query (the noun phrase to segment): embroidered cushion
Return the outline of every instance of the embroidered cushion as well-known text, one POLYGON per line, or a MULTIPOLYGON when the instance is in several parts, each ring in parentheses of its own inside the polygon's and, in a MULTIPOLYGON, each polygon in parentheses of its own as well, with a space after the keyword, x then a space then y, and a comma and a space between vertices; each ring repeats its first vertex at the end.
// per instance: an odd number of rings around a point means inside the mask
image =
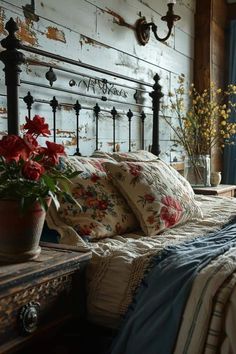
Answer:
POLYGON ((83 236, 87 236, 91 239, 97 239, 133 231, 139 226, 134 214, 123 197, 110 180, 107 175, 102 164, 108 161, 107 159, 72 157, 63 162, 68 163, 74 168, 83 172, 74 178, 71 188, 72 196, 76 199, 80 206, 74 205, 63 199, 62 199, 58 210, 60 218, 70 226, 72 226, 79 235, 83 236))
POLYGON ((138 151, 126 152, 115 152, 109 155, 112 157, 112 158, 119 162, 124 161, 148 161, 158 159, 158 157, 152 153, 148 151, 144 150, 136 150, 138 151))
POLYGON ((163 230, 185 222, 190 219, 202 217, 202 213, 198 204, 181 182, 171 171, 167 165, 160 160, 149 162, 123 162, 115 164, 107 162, 104 165, 116 185, 125 197, 140 223, 142 229, 146 235, 155 235, 163 230))
POLYGON ((148 161, 158 159, 158 157, 150 152, 145 150, 140 150, 129 152, 116 152, 108 153, 110 152, 105 152, 98 150, 99 151, 95 151, 92 155, 92 157, 107 158, 120 162, 123 161, 148 161))
POLYGON ((188 181, 176 170, 170 165, 167 164, 163 161, 162 161, 169 169, 172 174, 182 183, 184 187, 193 198, 195 198, 195 194, 192 187, 188 181))

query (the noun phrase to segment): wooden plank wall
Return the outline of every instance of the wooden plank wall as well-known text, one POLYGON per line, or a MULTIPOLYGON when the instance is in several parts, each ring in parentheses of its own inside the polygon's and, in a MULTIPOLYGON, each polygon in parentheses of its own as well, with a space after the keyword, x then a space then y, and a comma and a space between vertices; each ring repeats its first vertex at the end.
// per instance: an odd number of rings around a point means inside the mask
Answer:
MULTIPOLYGON (((157 24, 161 36, 166 33, 166 24, 159 19, 167 12, 167 0, 110 0, 67 0, 66 2, 53 0, 35 0, 37 21, 25 11, 25 7, 31 1, 23 0, 1 0, 0 5, 0 40, 7 34, 4 28, 6 21, 12 16, 17 22, 20 29, 19 36, 24 43, 110 70, 139 79, 151 82, 156 71, 160 76, 164 94, 175 87, 178 75, 184 73, 187 82, 192 82, 193 78, 194 52, 194 26, 195 0, 187 0, 177 1, 174 11, 182 17, 181 21, 177 22, 172 35, 166 44, 157 42, 152 34, 149 43, 144 47, 137 43, 133 27, 140 14, 153 21, 157 24)), ((69 152, 73 153, 75 148, 75 131, 74 116, 70 110, 62 107, 59 113, 58 131, 64 144, 68 147, 69 152)), ((80 135, 82 142, 82 153, 87 156, 94 151, 94 117, 88 112, 84 112, 81 116, 80 135)), ((183 153, 181 149, 174 146, 173 141, 173 135, 170 128, 161 120, 161 144, 162 156, 166 161, 181 160, 183 153)), ((111 151, 111 129, 108 123, 112 119, 103 113, 100 127, 101 131, 100 148, 105 151, 111 151)), ((4 81, 4 75, 0 75, 0 131, 6 131, 6 105, 4 81)), ((45 70, 37 71, 35 67, 23 66, 22 78, 44 81, 45 70)), ((127 123, 121 115, 119 122, 119 129, 118 137, 121 150, 127 150, 127 123)), ((148 148, 151 140, 151 115, 149 111, 147 122, 147 128, 145 134, 145 147, 148 148)), ((133 149, 139 148, 139 124, 135 122, 136 126, 132 143, 133 149)), ((34 109, 34 113, 39 113, 45 116, 52 116, 48 108, 37 104, 34 109)), ((25 106, 21 105, 21 122, 23 122, 26 114, 25 106)), ((48 97, 50 90, 42 92, 43 97, 48 97)), ((64 77, 64 86, 68 86, 68 78, 64 77)), ((24 95, 23 87, 20 96, 24 95)), ((36 58, 35 54, 30 57, 36 58)), ((37 90, 33 93, 37 94, 37 90)))
MULTIPOLYGON (((227 42, 226 33, 228 8, 225 0, 205 0, 203 1, 197 1, 196 6, 195 29, 195 56, 194 77, 194 81, 198 90, 201 91, 210 86, 210 82, 214 82, 218 87, 225 88, 227 69, 226 60, 227 42)), ((219 146, 212 153, 212 157, 211 162, 213 170, 220 171, 222 170, 222 152, 219 146)))

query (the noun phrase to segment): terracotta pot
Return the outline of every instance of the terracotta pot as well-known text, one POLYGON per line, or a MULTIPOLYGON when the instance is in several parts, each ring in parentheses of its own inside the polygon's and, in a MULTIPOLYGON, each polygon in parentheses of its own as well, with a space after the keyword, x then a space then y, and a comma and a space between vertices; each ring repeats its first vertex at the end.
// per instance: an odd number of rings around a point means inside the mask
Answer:
MULTIPOLYGON (((41 251, 39 244, 40 239, 46 214, 45 210, 41 206, 37 201, 23 214, 20 206, 20 202, 17 200, 0 200, 0 262, 18 262, 31 260, 37 258, 41 251)), ((46 203, 49 205, 52 199, 48 198, 46 203)))

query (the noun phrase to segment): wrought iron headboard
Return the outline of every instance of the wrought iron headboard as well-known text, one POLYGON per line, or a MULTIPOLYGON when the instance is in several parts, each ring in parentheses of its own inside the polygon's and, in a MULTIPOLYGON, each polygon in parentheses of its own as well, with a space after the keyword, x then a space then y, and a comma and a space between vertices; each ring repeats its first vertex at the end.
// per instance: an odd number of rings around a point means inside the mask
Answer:
MULTIPOLYGON (((20 131, 19 116, 19 85, 24 84, 38 86, 49 89, 49 86, 44 84, 20 79, 21 65, 26 62, 31 65, 44 65, 49 68, 46 77, 50 84, 53 90, 67 93, 76 94, 71 90, 63 88, 52 87, 56 79, 54 69, 86 77, 92 80, 100 80, 100 83, 106 85, 111 82, 106 79, 102 79, 95 76, 81 73, 75 70, 68 69, 59 65, 40 62, 36 60, 28 59, 25 56, 20 50, 52 59, 68 64, 85 69, 94 73, 98 73, 124 80, 128 84, 122 84, 122 87, 134 89, 129 83, 134 83, 140 86, 139 91, 147 92, 147 88, 152 88, 152 91, 148 93, 152 100, 152 104, 151 108, 153 112, 151 152, 157 156, 160 154, 159 133, 159 116, 160 100, 163 96, 159 82, 159 77, 157 73, 154 77, 154 85, 114 72, 91 65, 39 49, 27 46, 22 44, 15 34, 19 29, 12 17, 6 24, 5 28, 9 32, 8 36, 1 41, 2 47, 6 49, 0 53, 0 60, 4 63, 5 81, 7 89, 7 106, 8 128, 8 133, 19 135, 20 131)), ((98 133, 99 115, 102 110, 110 113, 113 121, 113 151, 115 151, 116 139, 116 121, 117 111, 114 105, 111 110, 101 109, 97 102, 93 108, 95 116, 95 150, 98 150, 98 133)), ((80 156, 79 135, 79 120, 80 112, 82 108, 77 99, 73 105, 76 118, 76 154, 80 156)), ((59 104, 55 95, 52 100, 48 101, 52 109, 53 115, 53 139, 56 140, 56 115, 59 104)), ((46 102, 45 100, 32 98, 30 91, 26 96, 22 97, 27 107, 28 116, 31 117, 31 109, 34 102, 46 102)), ((87 93, 76 93, 81 96, 96 98, 102 101, 109 101, 113 104, 120 101, 106 96, 90 95, 87 93)), ((144 148, 144 123, 146 116, 143 110, 140 115, 141 123, 141 148, 144 148)), ((131 151, 131 124, 134 113, 129 109, 127 114, 129 125, 129 151, 131 151)), ((145 106, 136 102, 136 106, 143 109, 145 106)), ((126 102, 121 103, 125 105, 134 103, 126 102)), ((73 81, 72 79, 69 86, 73 86, 73 81)), ((87 109, 91 109, 91 107, 82 107, 87 109)), ((119 87, 119 82, 115 84, 119 87)))

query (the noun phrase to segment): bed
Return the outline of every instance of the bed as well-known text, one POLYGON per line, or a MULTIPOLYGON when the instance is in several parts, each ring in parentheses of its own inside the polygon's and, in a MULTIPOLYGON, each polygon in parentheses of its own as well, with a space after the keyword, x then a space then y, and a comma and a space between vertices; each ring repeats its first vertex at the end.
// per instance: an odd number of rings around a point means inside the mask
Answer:
MULTIPOLYGON (((162 95, 158 74, 154 78, 154 85, 82 63, 35 48, 24 46, 15 36, 17 28, 12 18, 6 26, 9 36, 1 43, 6 50, 0 53, 0 59, 4 62, 7 90, 8 134, 19 134, 19 110, 24 109, 20 99, 26 104, 27 114, 30 118, 34 104, 46 104, 52 108, 53 141, 60 139, 57 128, 58 108, 60 104, 54 95, 51 100, 34 97, 30 91, 19 96, 19 86, 30 86, 36 95, 50 85, 53 91, 73 96, 76 92, 55 85, 56 78, 55 71, 86 77, 107 85, 110 76, 121 81, 119 88, 135 91, 134 102, 127 102, 134 107, 134 112, 129 108, 125 115, 123 108, 101 106, 93 99, 100 99, 103 105, 116 104, 120 107, 128 104, 113 97, 92 95, 85 90, 75 94, 87 102, 81 107, 79 100, 64 102, 61 106, 73 107, 75 122, 74 155, 61 161, 81 172, 73 181, 72 192, 81 207, 73 206, 62 198, 60 207, 52 205, 47 214, 47 226, 57 234, 56 241, 81 251, 91 250, 93 255, 86 274, 87 294, 87 318, 90 323, 115 330, 117 334, 109 351, 114 354, 166 353, 236 353, 235 331, 236 325, 236 286, 236 231, 235 222, 236 198, 195 196, 189 183, 168 164, 158 157, 160 153, 159 138, 159 106, 162 95), (81 156, 81 137, 79 127, 82 108, 92 112, 95 132, 93 157, 81 156), (99 127, 102 112, 109 113, 112 119, 112 151, 103 152, 99 149, 101 140, 99 127), (47 75, 48 84, 23 79, 19 82, 20 66, 26 59, 27 65, 48 68, 47 75), (127 152, 120 152, 117 125, 117 113, 127 116, 127 152), (145 122, 146 115, 143 109, 152 114, 151 152, 144 150, 149 144, 145 122), (141 137, 138 150, 132 138, 134 116, 139 116, 138 133, 141 137), (105 75, 103 79, 84 72, 84 70, 105 75), (38 58, 24 57, 21 51, 33 54, 38 58), (153 101, 148 105, 143 98, 144 93, 153 101), (63 61, 63 66, 53 63, 53 59, 63 61), (44 57, 39 63, 38 56, 44 57)), ((72 88, 75 81, 72 76, 67 78, 72 88)))

